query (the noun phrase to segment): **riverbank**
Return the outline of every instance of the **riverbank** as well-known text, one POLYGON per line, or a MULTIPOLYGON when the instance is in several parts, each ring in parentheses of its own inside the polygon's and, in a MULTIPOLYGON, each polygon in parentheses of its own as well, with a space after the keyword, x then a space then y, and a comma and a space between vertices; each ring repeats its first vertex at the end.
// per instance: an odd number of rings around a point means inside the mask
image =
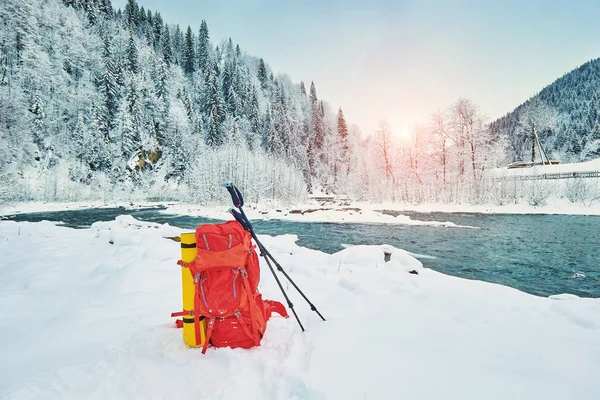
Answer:
MULTIPOLYGON (((566 199, 550 199, 545 206, 532 206, 525 203, 499 205, 483 205, 433 203, 421 204, 349 202, 341 201, 313 201, 293 206, 280 206, 276 204, 246 204, 245 210, 249 218, 254 219, 295 221, 299 222, 378 223, 413 225, 433 225, 451 227, 460 227, 451 222, 423 221, 402 214, 402 212, 421 213, 470 213, 493 214, 529 214, 586 215, 600 215, 600 201, 589 206, 571 203, 566 199)), ((180 202, 97 202, 86 202, 57 203, 49 202, 26 202, 11 204, 0 209, 0 216, 7 215, 42 212, 77 210, 93 208, 118 208, 131 209, 153 207, 164 207, 163 213, 196 216, 224 220, 232 219, 227 210, 232 206, 228 204, 207 206, 180 202)))

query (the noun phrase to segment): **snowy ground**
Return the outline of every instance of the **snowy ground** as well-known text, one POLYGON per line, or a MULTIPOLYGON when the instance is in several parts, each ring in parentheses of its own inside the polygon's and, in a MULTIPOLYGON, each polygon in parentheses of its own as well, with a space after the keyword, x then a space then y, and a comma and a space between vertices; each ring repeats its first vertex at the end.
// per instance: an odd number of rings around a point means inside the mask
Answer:
MULTIPOLYGON (((0 399, 114 399, 118 398, 243 399, 600 399, 600 299, 582 299, 566 295, 543 299, 498 285, 452 277, 426 269, 406 252, 395 249, 390 262, 384 264, 381 246, 356 246, 332 255, 296 246, 294 236, 259 237, 328 320, 322 323, 295 292, 288 292, 307 330, 302 334, 293 318, 272 317, 262 346, 250 350, 212 349, 205 355, 184 346, 180 330, 174 328, 170 312, 181 308, 179 244, 164 237, 178 235, 182 230, 167 225, 147 224, 126 216, 111 222, 96 223, 91 229, 74 230, 46 222, 30 223, 0 222, 0 399), (414 268, 419 275, 407 273, 414 268)), ((260 288, 266 298, 282 299, 271 273, 264 267, 260 288)))

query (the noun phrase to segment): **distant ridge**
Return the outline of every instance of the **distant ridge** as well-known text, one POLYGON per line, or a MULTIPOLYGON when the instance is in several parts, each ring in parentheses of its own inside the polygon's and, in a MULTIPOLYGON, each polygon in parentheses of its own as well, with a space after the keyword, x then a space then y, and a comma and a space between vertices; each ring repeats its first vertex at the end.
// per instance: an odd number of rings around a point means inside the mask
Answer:
MULTIPOLYGON (((561 119, 556 129, 552 132, 543 132, 541 138, 547 151, 551 153, 553 158, 558 158, 562 162, 583 161, 600 157, 600 58, 596 58, 565 74, 544 88, 537 94, 504 116, 491 123, 491 128, 497 135, 506 135, 510 143, 515 143, 518 135, 516 130, 521 112, 526 105, 533 101, 540 100, 557 109, 561 114, 561 119)), ((511 161, 516 161, 522 156, 511 148, 518 146, 511 146, 508 156, 511 161)))

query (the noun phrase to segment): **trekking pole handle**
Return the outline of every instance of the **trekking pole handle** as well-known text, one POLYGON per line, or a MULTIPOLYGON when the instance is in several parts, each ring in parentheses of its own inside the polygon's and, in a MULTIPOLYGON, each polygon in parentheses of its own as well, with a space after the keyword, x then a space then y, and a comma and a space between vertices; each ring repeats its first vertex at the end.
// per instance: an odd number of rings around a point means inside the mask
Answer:
POLYGON ((221 185, 227 189, 230 194, 233 203, 236 208, 241 208, 244 204, 243 198, 241 192, 234 185, 229 182, 226 182, 221 185))
POLYGON ((236 221, 241 224, 243 228, 247 231, 252 233, 252 226, 251 224, 246 217, 232 207, 228 211, 232 214, 236 221))

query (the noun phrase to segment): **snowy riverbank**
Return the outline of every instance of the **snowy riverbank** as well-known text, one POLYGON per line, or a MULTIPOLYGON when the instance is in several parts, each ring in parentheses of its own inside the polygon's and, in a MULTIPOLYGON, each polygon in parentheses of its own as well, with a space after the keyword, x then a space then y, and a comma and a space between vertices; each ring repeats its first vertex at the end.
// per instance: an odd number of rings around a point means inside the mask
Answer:
MULTIPOLYGON (((421 221, 416 217, 411 217, 404 215, 393 216, 385 213, 387 211, 394 213, 410 212, 429 213, 437 212, 446 213, 516 214, 554 214, 577 215, 600 215, 600 203, 587 206, 580 204, 574 204, 565 199, 548 200, 548 205, 536 207, 524 203, 499 206, 495 205, 448 204, 440 203, 414 204, 390 203, 381 203, 377 204, 362 202, 354 202, 346 206, 313 203, 286 208, 282 207, 253 206, 249 205, 245 208, 250 219, 276 219, 303 222, 341 222, 364 223, 381 223, 415 225, 431 225, 453 227, 460 227, 451 222, 421 221)), ((182 203, 171 203, 163 213, 199 216, 210 218, 223 219, 230 219, 230 215, 227 211, 228 206, 204 206, 182 203)))
MULTIPOLYGON (((293 235, 260 238, 328 320, 323 323, 291 288, 289 294, 307 330, 302 334, 294 320, 273 316, 261 347, 249 350, 211 349, 205 356, 182 345, 181 331, 174 328, 170 312, 181 308, 180 273, 176 263, 180 253, 179 244, 166 238, 186 231, 172 226, 139 222, 126 215, 110 222, 95 223, 90 229, 68 229, 48 222, 34 223, 0 221, 0 354, 0 398, 12 399, 117 398, 196 398, 202 394, 210 398, 279 399, 360 399, 364 398, 475 399, 597 399, 600 395, 600 299, 584 299, 563 295, 541 298, 498 285, 447 276, 425 268, 402 249, 394 249, 390 263, 385 263, 381 246, 356 246, 331 255, 297 246, 293 235)), ((266 298, 281 300, 281 295, 269 270, 263 267, 260 290, 266 298)))
MULTIPOLYGON (((420 221, 418 217, 402 215, 393 216, 385 213, 386 210, 394 214, 406 212, 431 213, 435 212, 448 213, 516 214, 553 214, 576 215, 600 215, 600 201, 588 206, 572 203, 566 199, 550 199, 545 206, 535 207, 524 203, 502 205, 481 205, 434 203, 420 204, 352 202, 342 205, 333 203, 313 202, 294 206, 260 205, 249 204, 244 208, 250 219, 268 219, 304 222, 377 223, 450 227, 462 227, 448 221, 420 221)), ((167 207, 162 213, 197 216, 222 220, 227 220, 232 217, 227 211, 230 205, 214 206, 206 206, 181 202, 117 202, 107 203, 99 201, 96 202, 73 202, 69 203, 37 202, 29 202, 17 203, 0 208, 0 216, 27 213, 78 210, 92 208, 108 208, 121 207, 128 209, 151 207, 167 207)))

